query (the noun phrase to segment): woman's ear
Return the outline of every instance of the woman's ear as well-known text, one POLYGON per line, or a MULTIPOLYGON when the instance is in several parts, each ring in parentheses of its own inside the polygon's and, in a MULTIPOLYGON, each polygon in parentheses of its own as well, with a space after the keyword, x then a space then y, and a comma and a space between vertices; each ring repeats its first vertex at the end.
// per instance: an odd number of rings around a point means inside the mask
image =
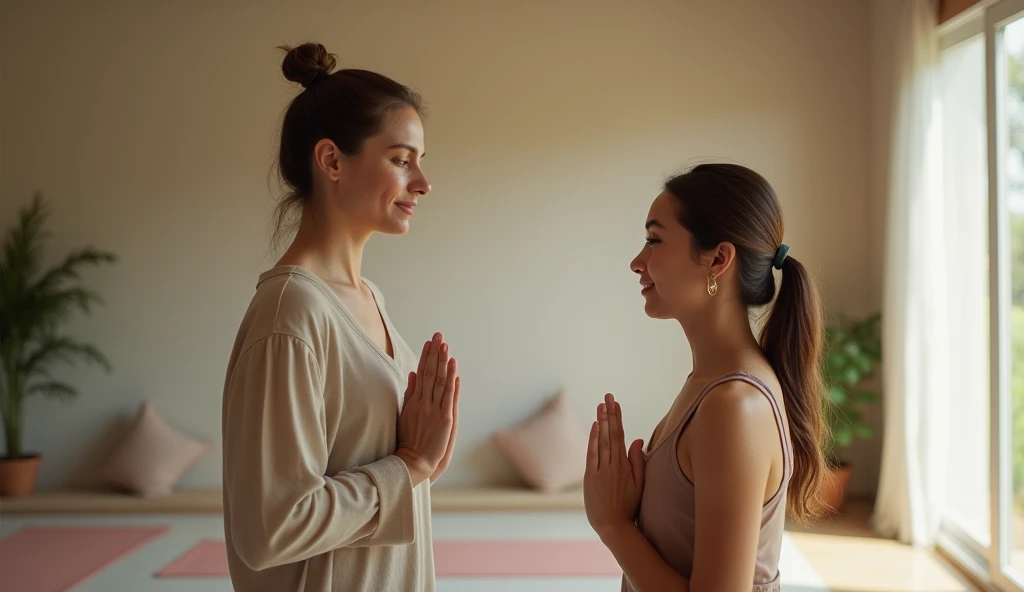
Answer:
POLYGON ((341 176, 341 158, 342 154, 340 150, 333 141, 325 138, 318 141, 314 148, 313 154, 315 167, 324 173, 330 181, 335 182, 339 180, 341 176))
POLYGON ((732 243, 726 242, 722 242, 714 249, 705 254, 707 268, 717 277, 721 277, 730 269, 734 262, 736 257, 736 248, 732 243))

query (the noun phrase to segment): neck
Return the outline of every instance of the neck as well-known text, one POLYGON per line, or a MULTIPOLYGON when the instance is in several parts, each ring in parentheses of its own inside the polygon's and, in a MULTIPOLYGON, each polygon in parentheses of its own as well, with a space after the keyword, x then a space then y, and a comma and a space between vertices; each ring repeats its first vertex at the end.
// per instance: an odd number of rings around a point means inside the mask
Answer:
POLYGON ((740 353, 754 349, 760 352, 760 347, 750 325, 747 310, 740 304, 733 305, 722 302, 711 306, 688 319, 680 321, 692 352, 694 375, 717 375, 723 372, 733 370, 740 353))
POLYGON ((323 208, 314 214, 310 206, 304 209, 298 230, 292 243, 279 263, 300 265, 309 269, 327 282, 360 287, 362 257, 365 244, 368 242, 371 232, 359 228, 346 221, 344 216, 338 212, 323 208))

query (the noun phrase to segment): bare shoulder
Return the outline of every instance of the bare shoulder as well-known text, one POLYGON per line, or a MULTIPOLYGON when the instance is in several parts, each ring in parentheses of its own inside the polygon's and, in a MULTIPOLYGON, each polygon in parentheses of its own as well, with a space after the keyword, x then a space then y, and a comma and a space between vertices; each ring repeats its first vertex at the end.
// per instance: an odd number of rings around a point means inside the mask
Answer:
POLYGON ((740 445, 751 445, 756 446, 765 441, 765 437, 773 437, 776 431, 774 410, 768 397, 757 386, 741 380, 734 380, 720 384, 709 391, 694 413, 691 427, 694 444, 699 445, 703 443, 719 446, 725 441, 740 445))
POLYGON ((699 419, 701 423, 708 423, 720 428, 741 425, 747 422, 758 418, 766 413, 773 417, 773 411, 770 402, 766 396, 757 386, 741 380, 733 380, 715 386, 707 393, 695 412, 695 419, 699 419))

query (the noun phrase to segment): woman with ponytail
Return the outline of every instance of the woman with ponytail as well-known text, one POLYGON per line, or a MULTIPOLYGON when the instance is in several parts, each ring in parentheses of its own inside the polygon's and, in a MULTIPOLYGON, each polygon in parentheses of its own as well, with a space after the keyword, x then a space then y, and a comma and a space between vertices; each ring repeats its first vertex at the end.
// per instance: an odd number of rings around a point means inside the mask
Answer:
POLYGON ((639 278, 647 316, 679 321, 692 350, 692 371, 645 448, 642 440, 624 442, 621 407, 610 393, 598 407, 590 436, 584 492, 588 520, 623 569, 622 591, 735 591, 774 592, 780 590, 779 558, 786 514, 800 522, 820 511, 817 498, 824 471, 822 406, 824 389, 819 370, 823 331, 818 291, 803 265, 793 258, 783 241, 783 215, 775 192, 762 176, 744 167, 725 164, 704 164, 669 180, 651 207, 646 222, 646 245, 630 265, 639 278), (775 302, 758 338, 750 325, 751 312, 775 302), (781 275, 777 290, 775 271, 781 275))

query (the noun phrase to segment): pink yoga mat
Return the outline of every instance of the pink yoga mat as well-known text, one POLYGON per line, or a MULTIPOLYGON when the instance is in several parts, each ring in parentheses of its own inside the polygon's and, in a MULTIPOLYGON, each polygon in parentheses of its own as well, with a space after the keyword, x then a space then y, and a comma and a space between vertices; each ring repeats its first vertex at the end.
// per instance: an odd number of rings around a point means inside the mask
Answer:
MULTIPOLYGON (((486 541, 465 540, 461 541, 434 541, 436 577, 527 577, 546 576, 550 577, 619 576, 623 573, 611 554, 600 541, 536 541, 486 541)), ((157 574, 158 577, 176 578, 195 577, 228 577, 228 570, 224 540, 207 539, 194 546, 157 574)))
POLYGON ((216 539, 204 539, 187 551, 172 563, 156 574, 157 577, 168 578, 203 577, 225 577, 229 575, 225 544, 224 540, 216 539))
POLYGON ((610 551, 598 540, 576 540, 566 541, 544 540, 522 541, 464 541, 438 541, 434 543, 436 573, 438 577, 510 577, 621 576, 622 572, 610 551))
POLYGON ((0 539, 0 579, 4 592, 64 592, 82 583, 151 540, 167 531, 167 527, 125 527, 121 528, 73 527, 52 528, 42 527, 27 527, 0 539))

